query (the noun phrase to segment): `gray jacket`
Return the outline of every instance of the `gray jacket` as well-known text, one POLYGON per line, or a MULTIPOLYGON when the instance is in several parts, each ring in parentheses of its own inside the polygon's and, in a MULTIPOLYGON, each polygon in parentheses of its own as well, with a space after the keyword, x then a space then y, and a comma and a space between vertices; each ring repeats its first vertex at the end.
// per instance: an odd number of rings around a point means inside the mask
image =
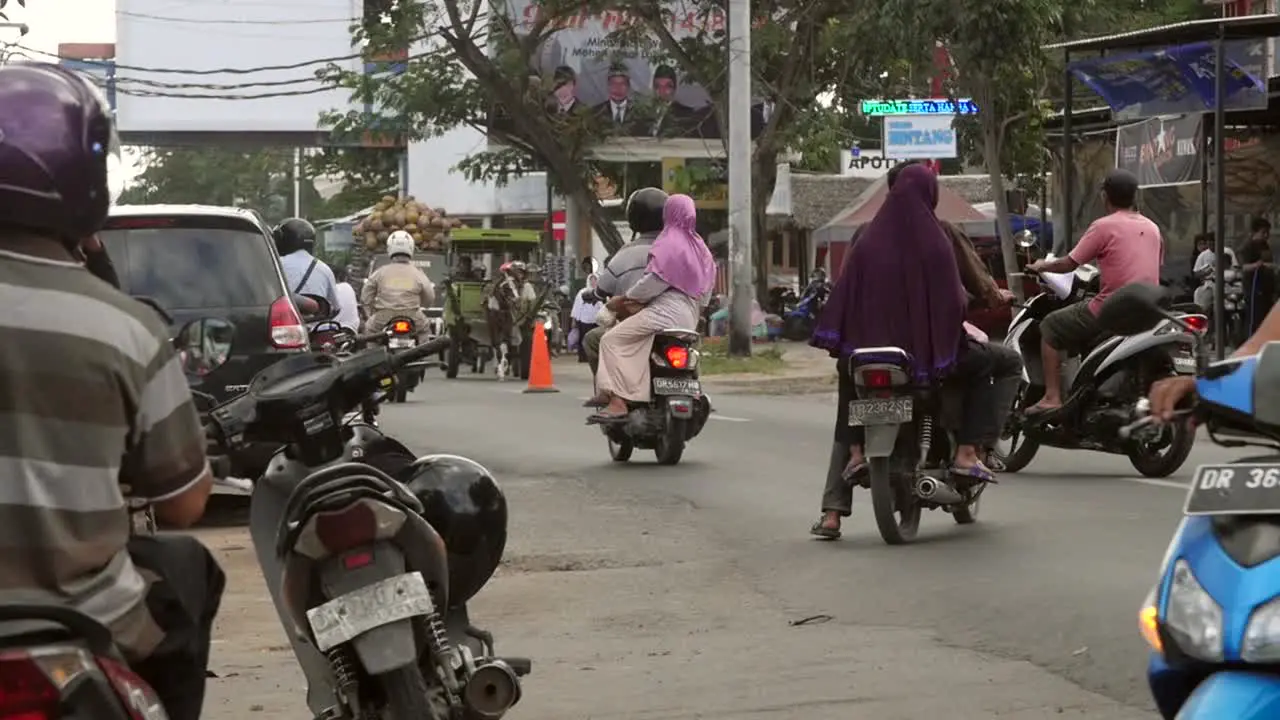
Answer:
POLYGON ((646 233, 637 236, 634 240, 625 245, 606 261, 605 267, 598 275, 597 287, 600 292, 609 296, 621 295, 626 293, 644 276, 652 245, 659 233, 646 233))

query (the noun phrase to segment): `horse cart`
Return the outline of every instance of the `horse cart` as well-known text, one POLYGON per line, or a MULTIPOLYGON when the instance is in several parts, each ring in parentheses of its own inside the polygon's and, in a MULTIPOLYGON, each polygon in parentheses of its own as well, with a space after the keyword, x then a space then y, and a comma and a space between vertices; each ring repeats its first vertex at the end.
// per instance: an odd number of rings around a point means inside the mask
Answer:
POLYGON ((488 362, 496 362, 499 379, 505 379, 508 370, 519 356, 519 334, 514 330, 519 319, 514 285, 497 270, 503 263, 517 260, 529 263, 537 261, 541 255, 542 232, 528 230, 454 229, 448 237, 448 263, 451 273, 444 283, 444 331, 451 340, 445 359, 446 378, 456 378, 462 366, 468 366, 473 373, 484 373, 488 362), (469 262, 469 271, 462 269, 469 262))

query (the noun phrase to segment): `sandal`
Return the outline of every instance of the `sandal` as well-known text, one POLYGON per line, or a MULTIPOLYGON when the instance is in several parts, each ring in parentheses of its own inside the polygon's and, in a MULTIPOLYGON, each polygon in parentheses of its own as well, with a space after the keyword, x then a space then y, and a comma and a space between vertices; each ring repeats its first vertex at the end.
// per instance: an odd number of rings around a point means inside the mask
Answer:
POLYGON ((583 407, 588 408, 602 408, 607 406, 611 399, 605 394, 601 393, 590 398, 583 403, 583 407))
POLYGON ((996 482, 993 472, 980 462, 970 467, 957 467, 953 465, 949 471, 951 475, 976 480, 983 482, 992 483, 996 482))
POLYGON ((820 519, 811 527, 810 534, 820 539, 827 540, 835 540, 841 538, 841 530, 824 526, 824 519, 820 519))

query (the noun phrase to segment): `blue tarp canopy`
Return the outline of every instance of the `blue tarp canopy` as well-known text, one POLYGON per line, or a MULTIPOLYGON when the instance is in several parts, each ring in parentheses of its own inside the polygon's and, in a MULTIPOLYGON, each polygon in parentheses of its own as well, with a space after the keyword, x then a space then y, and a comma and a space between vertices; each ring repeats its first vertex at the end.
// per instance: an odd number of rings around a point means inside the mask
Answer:
MULTIPOLYGON (((1215 106, 1215 43, 1199 42, 1183 45, 1072 61, 1069 66, 1074 76, 1099 94, 1116 113, 1133 107, 1140 116, 1168 115, 1212 111, 1215 106)), ((1224 73, 1225 107, 1228 111, 1266 107, 1267 97, 1265 74, 1265 41, 1237 40, 1225 43, 1224 73)))

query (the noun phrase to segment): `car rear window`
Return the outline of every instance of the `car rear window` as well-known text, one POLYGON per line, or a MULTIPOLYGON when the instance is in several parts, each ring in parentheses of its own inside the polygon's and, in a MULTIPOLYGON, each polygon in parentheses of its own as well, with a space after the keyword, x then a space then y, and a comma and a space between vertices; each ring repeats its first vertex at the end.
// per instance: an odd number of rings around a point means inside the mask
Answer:
POLYGON ((283 294, 275 260, 268 246, 268 240, 258 228, 242 219, 204 216, 111 217, 100 235, 117 269, 124 291, 130 294, 154 298, 167 310, 267 306, 283 294))

